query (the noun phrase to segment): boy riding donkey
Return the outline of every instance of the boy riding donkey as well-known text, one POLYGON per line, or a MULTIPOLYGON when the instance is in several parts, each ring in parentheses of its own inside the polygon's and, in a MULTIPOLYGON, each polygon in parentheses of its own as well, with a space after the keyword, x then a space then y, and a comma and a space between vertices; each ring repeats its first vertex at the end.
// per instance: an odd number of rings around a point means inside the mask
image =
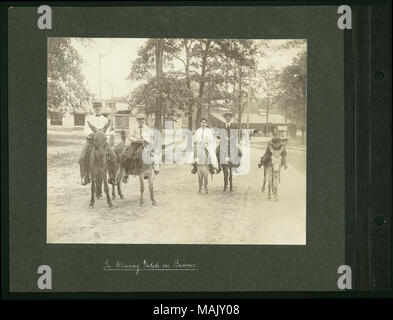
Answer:
MULTIPOLYGON (((125 170, 125 174, 122 180, 125 184, 128 180, 129 174, 136 175, 138 170, 142 167, 142 153, 144 148, 148 145, 153 142, 154 130, 149 127, 145 124, 145 115, 140 113, 136 115, 136 119, 138 123, 138 126, 133 128, 129 133, 128 138, 130 142, 130 146, 124 151, 121 162, 125 170)), ((154 171, 157 174, 158 169, 154 171)))
POLYGON ((262 191, 263 193, 265 190, 266 176, 268 176, 268 181, 269 193, 268 197, 270 200, 270 193, 272 190, 276 200, 277 200, 277 187, 280 177, 280 167, 282 166, 287 170, 287 165, 286 158, 287 154, 286 147, 286 143, 287 139, 284 139, 275 134, 272 138, 270 142, 268 142, 266 150, 264 154, 261 158, 258 166, 260 169, 264 165, 264 178, 263 182, 262 191))
MULTIPOLYGON (((94 134, 90 126, 93 125, 98 131, 106 127, 105 135, 109 136, 111 131, 110 126, 107 124, 111 121, 105 117, 102 113, 102 105, 100 101, 93 103, 94 114, 87 116, 84 127, 84 132, 86 139, 86 141, 83 147, 80 155, 79 160, 81 179, 81 183, 83 186, 88 184, 90 181, 88 165, 88 155, 93 145, 93 136, 94 134)), ((105 153, 108 161, 111 161, 115 156, 108 143, 105 149, 105 153)))

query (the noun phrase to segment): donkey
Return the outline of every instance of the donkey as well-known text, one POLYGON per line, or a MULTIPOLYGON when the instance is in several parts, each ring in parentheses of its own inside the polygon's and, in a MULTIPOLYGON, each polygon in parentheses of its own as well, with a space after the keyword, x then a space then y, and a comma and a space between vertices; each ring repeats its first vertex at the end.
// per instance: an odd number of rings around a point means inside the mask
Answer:
POLYGON ((277 150, 276 150, 270 145, 268 146, 270 153, 271 151, 271 166, 268 166, 265 170, 267 178, 268 184, 268 199, 271 199, 271 194, 273 194, 274 198, 274 200, 278 200, 278 183, 280 182, 281 160, 281 153, 283 152, 284 146, 282 146, 277 150))
POLYGON ((120 164, 122 156, 126 147, 125 143, 126 141, 126 131, 122 130, 120 133, 121 138, 121 142, 116 145, 113 150, 115 157, 110 163, 108 167, 109 176, 108 183, 112 185, 112 199, 116 199, 116 193, 115 189, 117 186, 117 191, 120 199, 124 198, 121 188, 121 184, 124 173, 124 169, 120 164))
MULTIPOLYGON (((240 166, 240 162, 239 164, 235 164, 232 162, 232 158, 226 157, 227 161, 228 159, 230 160, 226 163, 222 163, 220 157, 220 144, 219 144, 216 149, 216 153, 219 164, 219 169, 218 174, 222 169, 224 176, 224 187, 223 191, 226 192, 228 185, 228 181, 229 183, 229 189, 231 193, 233 190, 233 179, 232 168, 237 168, 240 166)), ((238 152, 238 157, 241 158, 242 154, 242 153, 239 147, 237 148, 238 152)))
POLYGON ((93 132, 92 147, 89 152, 88 157, 88 164, 89 172, 91 179, 91 192, 90 207, 93 208, 95 201, 95 194, 96 190, 101 184, 101 180, 104 184, 104 189, 106 196, 107 201, 109 208, 112 208, 113 206, 109 193, 108 183, 106 179, 108 168, 106 149, 109 148, 106 138, 105 133, 110 124, 110 120, 102 129, 98 129, 93 125, 87 121, 87 123, 93 132))
POLYGON ((198 163, 197 166, 197 170, 199 186, 198 192, 201 193, 202 191, 202 186, 206 195, 208 192, 208 176, 210 172, 210 165, 208 160, 209 158, 208 151, 205 147, 205 151, 204 162, 202 163, 198 163))
MULTIPOLYGON (((140 206, 143 206, 144 202, 144 198, 143 198, 145 186, 144 180, 147 179, 149 188, 150 196, 151 201, 153 206, 157 206, 157 202, 154 196, 153 179, 155 174, 156 176, 159 172, 159 163, 153 160, 153 159, 146 149, 143 148, 141 152, 138 153, 139 159, 132 159, 137 163, 141 163, 141 166, 133 170, 132 170, 131 174, 139 177, 140 187, 140 206), (152 161, 149 163, 144 163, 143 158, 148 158, 149 156, 152 161)), ((127 183, 129 178, 129 174, 128 170, 130 167, 129 161, 131 161, 127 156, 127 149, 122 154, 120 162, 125 171, 125 173, 122 179, 122 183, 127 183)))

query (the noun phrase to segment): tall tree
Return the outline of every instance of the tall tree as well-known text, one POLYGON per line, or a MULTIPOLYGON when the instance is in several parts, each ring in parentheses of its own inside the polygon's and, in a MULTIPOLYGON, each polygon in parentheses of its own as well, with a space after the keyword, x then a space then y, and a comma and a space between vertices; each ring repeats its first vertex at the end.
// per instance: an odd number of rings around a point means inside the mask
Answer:
POLYGON ((302 132, 303 144, 306 130, 306 119, 307 115, 306 104, 307 66, 306 55, 306 51, 301 51, 293 60, 291 65, 284 68, 280 77, 280 86, 281 90, 280 92, 279 107, 284 110, 290 120, 292 120, 302 132))
POLYGON ((85 103, 90 98, 90 94, 87 88, 86 81, 81 71, 83 61, 79 53, 72 45, 71 38, 50 38, 48 42, 48 57, 47 80, 47 114, 50 116, 55 113, 61 115, 67 112, 72 112, 81 105, 85 103))
POLYGON ((222 70, 223 68, 228 86, 232 88, 231 100, 230 104, 232 105, 231 110, 237 113, 237 119, 240 125, 242 119, 242 115, 248 102, 247 103, 247 98, 249 90, 249 85, 253 82, 249 81, 250 75, 254 73, 256 68, 256 57, 259 48, 254 40, 242 39, 230 39, 226 40, 219 40, 222 63, 222 70))
MULTIPOLYGON (((179 85, 179 92, 186 92, 185 96, 188 102, 193 99, 190 93, 191 82, 187 80, 187 76, 185 77, 177 71, 173 71, 173 59, 182 60, 180 53, 181 47, 179 47, 176 39, 162 39, 150 39, 139 49, 137 58, 133 62, 128 79, 134 80, 143 81, 147 88, 155 91, 148 95, 156 97, 152 106, 152 100, 149 100, 150 105, 142 104, 146 113, 155 114, 155 120, 154 127, 161 130, 162 124, 162 117, 169 116, 175 114, 170 106, 168 106, 168 89, 174 82, 174 75, 179 80, 176 85, 179 85), (188 90, 184 90, 183 82, 187 86, 188 90)), ((176 97, 181 99, 172 105, 183 108, 184 101, 183 98, 176 94, 171 94, 172 98, 176 97)), ((130 95, 139 93, 141 89, 135 91, 130 95)), ((185 66, 189 66, 185 60, 185 66)), ((192 108, 189 104, 188 109, 192 108)))
MULTIPOLYGON (((130 93, 130 99, 134 105, 142 109, 146 115, 154 115, 154 126, 157 130, 162 128, 162 117, 177 117, 186 112, 189 108, 189 103, 192 99, 191 83, 184 75, 184 73, 174 70, 172 65, 174 59, 180 60, 183 57, 180 55, 181 47, 176 39, 150 39, 139 49, 137 57, 132 65, 131 71, 128 78, 134 80, 143 81, 143 83, 130 93)), ((188 66, 186 60, 184 65, 188 66)))
POLYGON ((202 40, 198 40, 198 44, 194 48, 196 55, 200 58, 198 63, 200 72, 197 76, 197 81, 199 85, 197 104, 196 116, 195 123, 195 127, 198 127, 202 114, 205 87, 206 83, 206 72, 208 60, 209 55, 211 51, 210 51, 212 40, 208 39, 204 39, 202 40))
POLYGON ((156 75, 158 86, 158 96, 156 101, 155 122, 154 127, 157 129, 161 129, 162 124, 163 102, 162 96, 163 92, 163 87, 164 83, 163 78, 163 51, 164 39, 155 39, 154 41, 155 51, 156 71, 156 75))
MULTIPOLYGON (((264 107, 266 114, 266 126, 269 122, 269 117, 272 107, 272 103, 276 98, 279 93, 279 70, 271 66, 267 67, 267 68, 259 70, 259 88, 261 93, 264 97, 264 107)), ((266 127, 266 134, 267 132, 267 125, 266 127)))
POLYGON ((189 98, 187 102, 187 109, 185 113, 187 115, 188 123, 188 129, 191 130, 193 129, 193 110, 195 99, 192 93, 191 82, 192 73, 191 70, 191 60, 195 54, 192 46, 197 42, 192 39, 172 39, 167 42, 166 48, 168 55, 181 62, 184 67, 184 72, 185 82, 188 89, 189 94, 189 98))

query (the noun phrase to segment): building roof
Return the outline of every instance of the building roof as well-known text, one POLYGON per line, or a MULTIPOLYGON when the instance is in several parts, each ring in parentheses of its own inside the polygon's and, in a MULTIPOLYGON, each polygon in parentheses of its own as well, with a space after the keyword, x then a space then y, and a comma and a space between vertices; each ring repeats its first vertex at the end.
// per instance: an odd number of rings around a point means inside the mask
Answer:
MULTIPOLYGON (((266 124, 266 114, 262 114, 262 115, 254 113, 250 113, 249 116, 249 123, 255 123, 266 124)), ((279 114, 269 114, 268 119, 268 123, 271 124, 286 124, 285 121, 285 117, 279 114)), ((210 113, 212 115, 219 120, 223 122, 225 122, 225 120, 222 114, 214 112, 210 113)), ((242 114, 242 123, 247 123, 247 114, 242 114)), ((291 121, 287 119, 287 123, 291 123, 291 121)))

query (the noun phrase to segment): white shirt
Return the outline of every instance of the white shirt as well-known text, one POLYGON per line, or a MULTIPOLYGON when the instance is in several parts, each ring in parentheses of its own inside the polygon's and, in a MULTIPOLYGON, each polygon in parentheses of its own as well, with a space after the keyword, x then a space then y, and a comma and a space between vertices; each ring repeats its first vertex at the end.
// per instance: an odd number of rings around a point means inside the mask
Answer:
POLYGON ((232 123, 232 121, 228 122, 227 121, 225 127, 228 128, 229 128, 232 123))
POLYGON ((205 145, 207 147, 210 145, 215 145, 215 141, 212 130, 209 128, 203 128, 201 127, 197 129, 194 134, 194 143, 201 144, 205 145))
POLYGON ((144 124, 141 128, 138 126, 135 127, 131 129, 129 133, 128 138, 131 141, 129 142, 134 142, 142 139, 146 141, 147 143, 151 143, 153 142, 154 134, 154 130, 145 125, 144 124))
MULTIPOLYGON (((208 128, 204 128, 200 127, 195 131, 193 139, 194 139, 194 143, 197 144, 197 152, 204 152, 204 146, 208 151, 210 159, 212 165, 217 168, 218 164, 216 155, 215 151, 216 145, 216 140, 213 134, 213 133, 212 129, 208 128)), ((198 154, 194 154, 194 159, 198 159, 199 158, 198 154)))
MULTIPOLYGON (((96 127, 98 130, 103 128, 108 122, 109 120, 103 115, 96 116, 95 114, 91 114, 93 115, 89 115, 86 119, 84 127, 84 133, 87 138, 90 134, 93 134, 93 132, 90 127, 89 128, 88 122, 96 127)), ((108 135, 109 135, 110 131, 110 126, 108 126, 108 127, 105 134, 108 135)))

